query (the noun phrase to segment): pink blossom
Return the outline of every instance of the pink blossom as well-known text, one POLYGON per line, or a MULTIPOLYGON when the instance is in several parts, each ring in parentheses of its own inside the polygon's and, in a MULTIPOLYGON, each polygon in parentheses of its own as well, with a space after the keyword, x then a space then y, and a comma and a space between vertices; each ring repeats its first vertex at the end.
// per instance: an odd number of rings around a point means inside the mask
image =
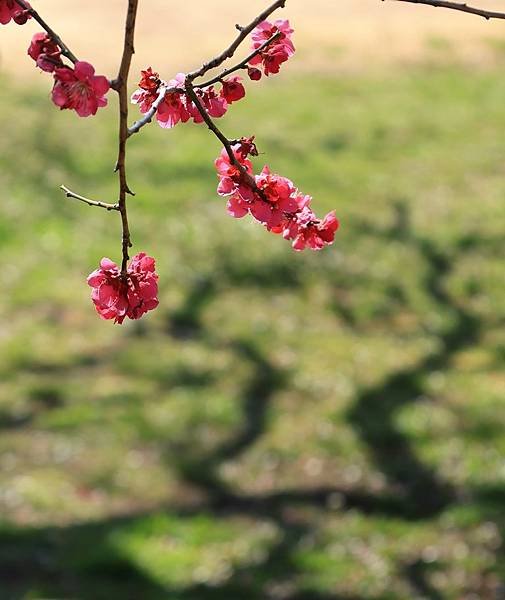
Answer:
POLYGON ((147 312, 154 309, 158 306, 158 277, 155 271, 155 260, 144 253, 138 253, 131 261, 128 267, 126 277, 122 277, 118 266, 108 258, 103 258, 100 263, 100 268, 91 273, 87 280, 89 286, 93 288, 92 299, 97 311, 102 318, 121 324, 125 318, 138 319, 147 312))
POLYGON ((335 215, 334 211, 327 214, 323 220, 318 219, 310 207, 311 196, 300 197, 302 209, 296 213, 286 215, 282 224, 276 228, 271 230, 275 233, 282 233, 284 238, 293 241, 292 245, 295 250, 301 251, 308 247, 314 250, 320 250, 325 246, 333 243, 335 234, 339 227, 339 222, 335 215))
POLYGON ((339 223, 332 211, 322 220, 318 219, 310 207, 312 198, 302 194, 288 178, 272 173, 266 165, 260 174, 252 178, 252 165, 247 156, 258 154, 253 138, 242 138, 233 146, 234 158, 246 170, 246 176, 230 158, 225 149, 215 162, 219 180, 218 195, 228 196, 227 211, 232 217, 241 218, 250 213, 254 218, 265 226, 267 230, 277 234, 282 234, 284 238, 292 241, 293 249, 300 251, 308 247, 314 250, 319 250, 333 242, 339 223))
POLYGON ((253 49, 257 49, 279 31, 281 34, 280 38, 273 43, 276 45, 282 45, 290 56, 294 54, 295 48, 291 40, 291 37, 294 32, 290 25, 289 20, 277 19, 273 24, 265 20, 258 25, 254 30, 251 35, 253 42, 253 49))
MULTIPOLYGON (((274 35, 280 33, 279 37, 265 48, 257 55, 249 61, 249 65, 262 65, 266 76, 270 74, 278 74, 281 64, 285 62, 294 54, 295 50, 291 37, 294 30, 291 28, 288 20, 278 19, 273 24, 267 21, 260 23, 252 33, 252 38, 253 42, 252 49, 255 50, 259 48, 274 35)), ((256 72, 252 78, 249 72, 250 79, 259 78, 256 72)))
MULTIPOLYGON (((195 89, 195 92, 199 99, 203 107, 210 116, 216 118, 222 117, 227 111, 228 103, 225 97, 221 95, 217 95, 212 85, 210 87, 203 89, 195 89)), ((204 119, 195 104, 191 100, 190 98, 186 98, 187 108, 195 123, 202 123, 204 119)))
MULTIPOLYGON (((15 0, 0 0, 0 24, 7 24, 13 19, 17 24, 21 25, 26 23, 31 16, 28 12, 16 3, 15 0)), ((27 6, 31 8, 27 1, 27 6)))
POLYGON ((257 189, 262 193, 256 193, 250 208, 251 214, 259 221, 265 224, 269 229, 278 226, 282 221, 286 213, 292 213, 298 211, 297 191, 292 182, 286 178, 272 173, 266 165, 260 175, 255 177, 257 189))
POLYGON ((172 92, 166 94, 157 111, 156 118, 159 125, 164 128, 172 128, 180 122, 186 122, 190 119, 190 114, 187 110, 183 95, 178 92, 172 92))
POLYGON ((108 79, 103 76, 95 76, 95 71, 93 66, 86 62, 80 61, 76 63, 74 68, 66 67, 56 68, 54 74, 55 83, 53 88, 52 95, 53 102, 62 109, 74 109, 80 117, 86 117, 95 115, 99 107, 103 107, 107 105, 107 100, 104 95, 109 91, 110 87, 108 79))
POLYGON ((53 72, 58 67, 63 67, 63 64, 61 60, 61 51, 59 47, 47 33, 42 32, 34 34, 29 48, 28 49, 28 54, 36 63, 39 68, 47 72, 53 72))
POLYGON ((236 192, 228 199, 227 204, 227 211, 229 215, 235 218, 241 218, 248 214, 250 207, 250 203, 242 197, 240 193, 236 192))
MULTIPOLYGON (((237 195, 246 200, 251 200, 253 195, 249 185, 244 180, 244 175, 237 166, 230 161, 227 151, 223 149, 215 164, 220 181, 218 187, 218 194, 222 196, 237 195)), ((239 144, 233 148, 234 155, 238 162, 250 176, 253 173, 252 164, 244 155, 239 144)))
POLYGON ((241 99, 245 96, 246 92, 244 87, 242 83, 241 84, 242 79, 238 76, 232 76, 222 82, 222 87, 221 94, 225 99, 228 104, 232 104, 232 103, 241 99))

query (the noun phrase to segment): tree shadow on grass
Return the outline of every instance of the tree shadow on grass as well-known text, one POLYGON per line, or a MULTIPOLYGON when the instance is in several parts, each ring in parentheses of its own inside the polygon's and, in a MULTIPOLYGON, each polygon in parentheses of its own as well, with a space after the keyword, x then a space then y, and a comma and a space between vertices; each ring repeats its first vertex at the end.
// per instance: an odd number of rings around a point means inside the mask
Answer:
POLYGON ((388 239, 399 239, 418 251, 427 266, 424 288, 441 312, 449 317, 450 323, 438 339, 437 349, 412 366, 392 374, 377 386, 360 393, 348 414, 348 419, 367 446, 374 462, 402 496, 407 514, 414 518, 429 518, 439 513, 457 498, 458 492, 453 486, 443 481, 428 467, 419 460, 407 435, 399 431, 395 418, 399 410, 421 398, 425 392, 426 380, 430 375, 445 370, 456 353, 476 343, 481 333, 482 323, 452 298, 445 289, 445 284, 453 269, 454 261, 439 249, 429 240, 420 238, 412 232, 405 206, 397 205, 397 222, 392 229, 383 233, 388 239))
MULTIPOLYGON (((428 268, 424 286, 439 308, 451 316, 451 323, 439 338, 439 349, 425 357, 412 367, 394 373, 378 386, 359 393, 348 415, 349 420, 367 446, 374 462, 391 484, 391 492, 375 494, 360 490, 344 490, 330 485, 307 489, 301 488, 254 495, 241 493, 229 486, 221 477, 220 470, 224 463, 238 458, 258 441, 266 430, 268 411, 276 394, 290 385, 290 374, 279 369, 266 353, 247 340, 234 340, 228 344, 238 359, 250 365, 252 372, 240 395, 241 416, 240 423, 230 437, 210 450, 199 446, 183 448, 175 464, 180 481, 199 489, 200 499, 186 506, 160 506, 153 510, 89 524, 42 528, 0 528, 0 599, 20 600, 26 597, 89 600, 323 600, 359 600, 358 596, 324 593, 303 582, 304 568, 297 559, 296 551, 303 539, 318 530, 311 511, 326 515, 334 495, 339 497, 341 511, 351 510, 392 519, 420 520, 434 517, 458 499, 459 492, 441 479, 419 460, 407 436, 398 430, 395 419, 397 412, 423 394, 426 377, 447 367, 455 353, 477 341, 482 330, 479 321, 453 300, 445 290, 444 284, 452 269, 452 261, 431 242, 417 237, 411 232, 405 212, 399 209, 396 227, 389 231, 372 233, 398 239, 418 250, 428 268), (227 580, 216 585, 202 584, 168 587, 158 582, 134 560, 109 541, 115 532, 164 511, 184 520, 207 514, 217 520, 231 516, 244 516, 273 523, 279 534, 261 559, 253 564, 235 566, 227 580)), ((169 334, 180 338, 200 336, 208 343, 212 343, 203 323, 202 312, 219 292, 211 278, 198 280, 189 292, 181 310, 172 315, 168 324, 169 334)), ((437 600, 443 596, 429 583, 429 567, 415 556, 408 564, 398 566, 399 572, 416 596, 437 600)), ((504 490, 492 488, 475 493, 476 501, 495 508, 502 500, 504 490)), ((231 285, 239 285, 242 280, 230 266, 227 277, 231 285)), ((290 275, 279 283, 288 288, 296 288, 300 282, 290 275)), ((191 385, 193 376, 190 368, 178 384, 191 385)), ((165 460, 174 468, 174 454, 167 445, 165 460)), ((390 600, 387 595, 374 600, 390 600)))

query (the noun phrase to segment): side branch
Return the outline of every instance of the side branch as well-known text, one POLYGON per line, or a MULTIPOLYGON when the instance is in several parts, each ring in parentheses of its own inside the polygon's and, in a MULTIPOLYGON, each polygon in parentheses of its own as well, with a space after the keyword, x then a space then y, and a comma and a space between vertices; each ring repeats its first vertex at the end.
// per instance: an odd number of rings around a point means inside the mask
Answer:
POLYGON ((38 22, 41 26, 49 35, 52 39, 60 48, 63 55, 74 64, 79 61, 77 58, 72 52, 57 33, 48 25, 35 9, 30 6, 23 0, 14 0, 18 5, 31 15, 34 20, 38 22))
POLYGON ((129 100, 127 84, 134 50, 134 39, 138 0, 128 0, 128 12, 125 27, 124 46, 122 58, 117 78, 112 82, 111 86, 119 94, 119 139, 118 156, 116 167, 119 178, 119 198, 118 202, 122 225, 122 261, 121 272, 123 277, 127 277, 127 265, 129 258, 129 249, 132 245, 129 227, 126 201, 127 195, 132 193, 127 184, 126 165, 126 145, 128 137, 128 112, 129 100))
POLYGON ((207 63, 204 63, 201 68, 186 75, 190 83, 191 82, 198 77, 202 76, 210 70, 219 66, 226 60, 233 57, 234 53, 240 45, 255 28, 258 24, 267 19, 269 15, 279 8, 284 8, 287 0, 276 0, 276 1, 255 18, 250 24, 245 27, 239 27, 240 32, 232 44, 219 55, 207 63))
POLYGON ((260 46, 239 63, 233 67, 225 70, 219 75, 203 83, 195 85, 196 88, 205 88, 218 82, 229 75, 239 70, 246 68, 249 62, 264 50, 271 44, 282 36, 282 32, 279 31, 273 35, 260 46))
POLYGON ((92 207, 98 207, 104 209, 108 211, 119 211, 119 204, 112 204, 106 203, 99 201, 92 200, 80 195, 75 193, 65 186, 61 184, 60 188, 65 194, 67 198, 72 198, 82 202, 92 207))
MULTIPOLYGON (((128 130, 128 137, 140 131, 140 129, 152 121, 152 119, 166 95, 170 90, 166 86, 162 85, 160 88, 157 98, 147 113, 145 113, 144 117, 135 122, 128 130)), ((178 88, 177 91, 181 91, 178 88)))
POLYGON ((445 0, 394 0, 398 2, 405 2, 415 4, 421 4, 431 6, 437 8, 445 8, 467 13, 479 16, 487 20, 494 19, 505 19, 505 12, 491 11, 470 6, 465 3, 462 3, 445 0))
POLYGON ((235 156, 232 146, 232 144, 216 125, 208 113, 195 92, 193 87, 190 82, 186 79, 186 91, 199 112, 210 131, 219 139, 226 151, 231 162, 241 173, 245 180, 252 189, 256 190, 257 187, 254 179, 240 163, 235 156))

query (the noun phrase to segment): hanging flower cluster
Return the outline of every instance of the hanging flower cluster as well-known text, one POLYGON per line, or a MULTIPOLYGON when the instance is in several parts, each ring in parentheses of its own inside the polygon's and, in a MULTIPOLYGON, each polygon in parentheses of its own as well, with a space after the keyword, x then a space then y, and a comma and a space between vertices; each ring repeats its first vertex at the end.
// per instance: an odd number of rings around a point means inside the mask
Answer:
POLYGON ((271 172, 268 166, 264 167, 260 174, 253 177, 252 162, 246 157, 258 154, 251 139, 246 139, 233 147, 234 162, 224 149, 215 163, 219 179, 218 194, 228 197, 227 208, 229 214, 236 218, 241 218, 248 214, 252 215, 255 220, 263 224, 267 230, 277 234, 282 234, 285 239, 292 240, 292 247, 299 252, 307 247, 317 251, 333 242, 339 223, 333 211, 327 214, 323 220, 318 219, 310 207, 312 197, 303 194, 296 188, 291 180, 271 172))
POLYGON ((87 281, 89 286, 93 288, 92 295, 92 300, 99 315, 106 320, 112 320, 116 323, 122 323, 126 317, 134 320, 138 319, 147 312, 156 308, 159 303, 157 296, 158 292, 158 276, 155 271, 155 260, 144 253, 140 253, 133 257, 127 268, 126 276, 122 275, 120 270, 116 264, 108 258, 103 258, 100 263, 100 267, 89 275, 87 281))
MULTIPOLYGON (((171 80, 165 81, 150 67, 142 71, 138 88, 131 97, 131 102, 137 105, 144 116, 128 132, 126 119, 127 111, 121 111, 120 148, 117 168, 119 172, 120 194, 118 204, 108 204, 90 200, 66 190, 67 194, 90 205, 121 212, 123 227, 123 257, 121 269, 111 259, 103 258, 98 268, 86 280, 92 289, 92 300, 100 317, 121 324, 126 318, 137 319, 158 306, 158 281, 154 259, 141 252, 129 260, 128 249, 131 245, 126 212, 126 194, 130 192, 126 180, 124 157, 126 139, 154 118, 162 128, 172 128, 182 122, 206 123, 223 144, 224 148, 215 163, 219 180, 217 194, 227 198, 227 212, 236 219, 249 215, 272 233, 281 234, 298 251, 308 248, 319 250, 333 242, 339 223, 333 211, 320 220, 311 209, 312 198, 301 193, 289 179, 274 173, 266 166, 256 175, 250 157, 259 156, 253 137, 230 141, 220 131, 212 119, 223 117, 233 103, 241 100, 247 95, 243 79, 237 72, 243 70, 252 82, 279 72, 281 67, 295 52, 292 37, 293 31, 288 20, 262 21, 258 18, 246 28, 241 28, 237 41, 223 54, 193 73, 179 73, 171 80), (204 84, 193 81, 206 74, 212 66, 218 66, 231 56, 250 33, 251 52, 245 60, 204 84)), ((52 101, 58 108, 74 110, 81 118, 95 115, 99 108, 107 106, 107 94, 112 87, 125 99, 129 60, 122 64, 127 64, 127 70, 111 83, 105 76, 96 75, 94 67, 87 62, 78 60, 26 0, 0 0, 0 25, 13 21, 21 25, 33 17, 46 31, 34 34, 27 52, 40 70, 53 76, 52 101)), ((125 53, 133 51, 133 33, 125 28, 125 53)), ((277 0, 264 14, 269 14, 285 3, 277 0)), ((136 13, 138 2, 129 2, 129 16, 136 13)))

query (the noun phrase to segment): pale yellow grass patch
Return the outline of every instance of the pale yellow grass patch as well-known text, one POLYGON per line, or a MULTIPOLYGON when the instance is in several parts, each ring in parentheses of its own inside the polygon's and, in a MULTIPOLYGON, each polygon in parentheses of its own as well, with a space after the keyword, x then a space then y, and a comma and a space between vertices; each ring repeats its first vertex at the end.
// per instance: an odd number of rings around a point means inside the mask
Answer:
MULTIPOLYGON (((389 0, 290 0, 286 9, 277 13, 289 16, 296 29, 296 43, 300 52, 291 69, 340 69, 346 67, 365 69, 386 64, 421 60, 429 56, 457 58, 476 63, 490 61, 498 54, 491 40, 505 40, 505 21, 487 22, 476 17, 446 10, 400 3, 389 0)), ((189 70, 221 50, 234 35, 233 24, 244 24, 268 4, 266 0, 143 0, 140 8, 135 69, 151 64, 167 77, 179 70, 189 70)), ((112 75, 118 65, 126 0, 33 0, 33 4, 63 37, 78 56, 95 64, 100 72, 112 75)), ((31 75, 37 77, 31 61, 25 54, 31 34, 40 29, 34 22, 22 27, 12 24, 0 29, 0 69, 21 76, 31 75)), ((493 9, 505 9, 504 0, 476 1, 477 5, 493 9)))

